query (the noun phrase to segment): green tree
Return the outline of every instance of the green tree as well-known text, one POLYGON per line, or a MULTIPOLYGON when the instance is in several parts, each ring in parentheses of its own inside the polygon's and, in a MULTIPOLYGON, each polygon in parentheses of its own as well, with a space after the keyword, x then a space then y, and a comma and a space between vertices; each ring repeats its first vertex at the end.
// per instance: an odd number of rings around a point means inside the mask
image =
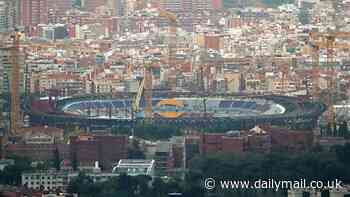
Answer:
POLYGON ((128 149, 128 158, 131 159, 145 159, 145 155, 141 149, 140 144, 139 146, 139 141, 137 139, 133 139, 131 144, 129 148, 128 149))
MULTIPOLYGON (((283 152, 273 152, 268 154, 246 153, 242 155, 228 154, 216 154, 197 157, 190 162, 190 171, 195 172, 196 179, 190 179, 189 182, 193 181, 195 182, 208 177, 212 177, 216 179, 255 180, 273 178, 276 180, 299 180, 304 177, 307 181, 316 180, 333 180, 337 179, 341 180, 345 183, 350 182, 350 169, 347 168, 350 164, 348 157, 350 153, 350 145, 341 146, 335 151, 323 151, 299 153, 296 154, 283 152)), ((249 193, 250 192, 242 190, 237 192, 249 193)), ((260 196, 254 193, 255 191, 249 195, 256 196, 260 196)), ((184 191, 192 190, 194 188, 190 187, 184 191)), ((272 196, 277 194, 265 195, 266 196, 272 196)), ((237 194, 233 196, 242 196, 237 194)))
POLYGON ((341 162, 349 166, 350 166, 350 156, 349 158, 350 152, 350 143, 348 143, 343 146, 338 146, 334 147, 336 154, 337 159, 341 162))
POLYGON ((134 196, 134 193, 136 189, 135 185, 136 186, 134 181, 133 178, 125 174, 121 174, 118 178, 118 188, 119 190, 129 195, 126 196, 134 196))
POLYGON ((76 151, 72 151, 71 158, 71 165, 74 171, 77 171, 78 169, 78 160, 76 151))
POLYGON ((46 170, 50 169, 51 165, 52 166, 51 162, 47 161, 43 162, 41 162, 37 164, 36 169, 37 170, 41 170, 39 171, 46 170))
MULTIPOLYGON (((287 152, 272 152, 267 154, 259 153, 232 154, 222 154, 202 155, 194 158, 189 165, 189 171, 186 175, 184 180, 180 180, 172 178, 164 179, 158 178, 154 178, 150 187, 151 178, 146 176, 141 176, 133 177, 123 174, 106 182, 100 183, 95 183, 88 177, 82 174, 71 182, 69 187, 69 191, 78 192, 79 196, 86 197, 112 197, 116 196, 135 197, 165 197, 170 192, 177 192, 182 193, 187 197, 202 197, 206 196, 206 191, 204 191, 203 182, 205 178, 211 177, 218 180, 223 179, 248 180, 268 179, 272 178, 276 180, 299 180, 304 177, 307 180, 319 180, 324 181, 337 179, 342 180, 344 184, 350 183, 350 160, 348 156, 350 153, 350 143, 343 146, 332 147, 331 151, 319 149, 316 151, 293 153, 287 152)), ((276 192, 271 190, 246 190, 224 191, 214 191, 213 195, 228 197, 234 196, 261 197, 270 197, 285 196, 285 191, 276 192)))
POLYGON ((163 197, 165 193, 166 194, 168 189, 167 186, 161 178, 156 178, 153 180, 152 187, 153 195, 156 197, 163 197))
POLYGON ((140 175, 142 176, 137 176, 133 177, 134 181, 134 182, 136 185, 137 189, 135 193, 136 196, 150 196, 152 195, 151 191, 149 187, 149 184, 152 180, 152 178, 148 176, 140 175))
POLYGON ((21 185, 21 174, 26 171, 30 171, 34 169, 31 166, 31 160, 27 158, 23 157, 14 156, 10 156, 9 159, 13 159, 15 163, 12 165, 6 166, 3 171, 0 171, 0 182, 1 184, 12 185, 16 186, 21 185))
POLYGON ((333 134, 332 130, 332 126, 331 123, 327 123, 325 130, 326 135, 324 136, 332 136, 333 134))
POLYGON ((332 129, 333 133, 333 136, 339 136, 337 125, 337 123, 335 122, 333 122, 333 131, 332 129))
POLYGON ((349 132, 348 129, 347 123, 346 121, 342 121, 344 122, 340 123, 339 128, 339 135, 343 137, 347 137, 349 132))
POLYGON ((83 173, 79 173, 78 177, 72 180, 69 185, 68 187, 68 191, 73 193, 77 193, 80 195, 87 196, 89 196, 98 195, 94 193, 90 193, 94 190, 93 185, 93 180, 85 174, 83 173))
POLYGON ((53 152, 53 165, 54 167, 58 172, 61 168, 61 160, 59 151, 57 147, 56 147, 53 152))

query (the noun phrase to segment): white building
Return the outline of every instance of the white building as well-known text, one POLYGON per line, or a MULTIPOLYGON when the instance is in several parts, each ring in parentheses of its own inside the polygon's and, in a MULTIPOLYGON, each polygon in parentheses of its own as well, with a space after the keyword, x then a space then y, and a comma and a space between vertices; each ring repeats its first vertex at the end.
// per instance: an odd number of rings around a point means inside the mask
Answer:
POLYGON ((59 189, 63 189, 67 187, 70 181, 74 178, 78 176, 78 173, 61 172, 51 171, 41 171, 43 172, 27 173, 23 173, 21 177, 22 181, 22 185, 26 185, 28 188, 33 189, 38 189, 43 188, 44 190, 59 189))
POLYGON ((46 26, 41 29, 43 29, 43 33, 42 37, 48 40, 54 40, 55 38, 55 31, 53 26, 46 26))
MULTIPOLYGON (((9 47, 0 47, 0 93, 4 93, 5 92, 7 93, 11 90, 9 90, 12 73, 13 56, 11 51, 9 47)), ((20 91, 23 92, 25 91, 25 85, 26 87, 28 81, 26 80, 25 71, 26 67, 24 61, 24 54, 21 52, 18 53, 19 59, 17 56, 17 61, 20 66, 20 72, 21 76, 20 83, 20 91)))
POLYGON ((52 136, 45 134, 36 134, 31 136, 25 137, 25 143, 28 144, 54 144, 54 142, 55 138, 52 136))
MULTIPOLYGON (((44 190, 65 189, 67 188, 69 184, 74 178, 78 177, 79 173, 78 172, 62 171, 54 171, 50 170, 48 171, 44 171, 29 173, 22 173, 21 177, 22 183, 22 185, 26 185, 28 188, 33 189, 39 189, 43 188, 44 190)), ((86 176, 90 177, 94 182, 104 182, 109 180, 110 178, 118 176, 118 174, 114 173, 106 173, 98 171, 92 171, 94 172, 86 173, 86 176)))
POLYGON ((153 160, 137 160, 123 159, 121 160, 120 160, 117 166, 113 168, 113 172, 118 173, 116 174, 126 173, 127 175, 134 176, 143 175, 152 176, 150 177, 154 176, 155 161, 153 160))

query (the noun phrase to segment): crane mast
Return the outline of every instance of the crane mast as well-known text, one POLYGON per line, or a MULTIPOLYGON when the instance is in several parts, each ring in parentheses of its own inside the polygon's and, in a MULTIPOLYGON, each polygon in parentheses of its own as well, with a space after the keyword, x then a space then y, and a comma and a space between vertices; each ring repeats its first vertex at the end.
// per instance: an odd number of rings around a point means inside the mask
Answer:
MULTIPOLYGON (((141 82, 138 92, 136 96, 133 104, 133 108, 134 112, 140 111, 140 103, 142 95, 144 93, 146 104, 145 111, 144 111, 146 120, 153 118, 152 103, 152 63, 147 63, 144 67, 144 78, 141 82)), ((177 25, 178 23, 176 14, 168 11, 161 8, 157 8, 160 17, 166 18, 169 22, 169 31, 170 37, 169 35, 168 52, 168 63, 169 67, 176 67, 176 63, 177 41, 177 25)), ((146 0, 137 0, 137 5, 138 9, 142 9, 148 6, 146 0)), ((173 84, 172 86, 174 87, 177 86, 173 84)))
POLYGON ((133 105, 133 112, 139 112, 140 110, 140 105, 142 97, 143 94, 146 102, 145 110, 144 111, 144 115, 146 119, 151 119, 153 118, 152 99, 152 64, 150 63, 146 63, 148 64, 144 65, 144 76, 140 84, 139 88, 134 100, 133 105))
POLYGON ((146 64, 144 73, 145 71, 144 77, 145 81, 144 88, 144 93, 146 102, 145 113, 145 117, 146 119, 150 119, 153 118, 152 100, 152 65, 147 65, 146 64))
POLYGON ((162 17, 166 18, 169 22, 169 35, 168 54, 168 60, 169 66, 174 67, 176 62, 177 42, 177 16, 174 14, 168 11, 161 9, 159 11, 159 16, 162 17))
POLYGON ((341 44, 336 42, 336 38, 342 39, 346 39, 350 38, 350 32, 336 32, 326 33, 310 32, 310 38, 311 42, 310 43, 312 51, 313 65, 313 82, 314 96, 319 98, 320 94, 320 86, 319 82, 320 72, 321 69, 319 63, 319 53, 321 49, 326 49, 327 55, 327 62, 328 69, 331 74, 330 76, 331 78, 328 86, 329 90, 328 89, 328 94, 325 99, 328 107, 326 114, 326 119, 329 124, 335 121, 335 114, 333 106, 333 96, 337 89, 336 84, 336 79, 335 74, 336 76, 334 61, 335 60, 334 53, 334 49, 350 49, 350 45, 346 44, 341 44))
POLYGON ((14 135, 18 134, 18 124, 20 120, 19 118, 20 116, 20 97, 19 93, 20 79, 20 67, 18 62, 19 60, 19 50, 20 46, 19 44, 21 35, 20 33, 16 31, 14 35, 12 37, 13 41, 13 45, 11 49, 12 65, 11 73, 10 88, 10 95, 11 105, 10 103, 11 108, 10 117, 10 135, 14 135))

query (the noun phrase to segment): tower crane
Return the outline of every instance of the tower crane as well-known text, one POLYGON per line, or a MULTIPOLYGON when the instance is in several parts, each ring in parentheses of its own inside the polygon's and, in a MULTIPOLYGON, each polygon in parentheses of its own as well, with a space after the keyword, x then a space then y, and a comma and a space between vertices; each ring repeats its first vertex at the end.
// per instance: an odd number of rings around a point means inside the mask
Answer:
POLYGON ((20 67, 18 62, 20 45, 20 41, 21 33, 17 31, 16 31, 14 35, 11 36, 13 40, 13 45, 11 49, 12 65, 10 90, 11 88, 10 97, 11 102, 10 107, 11 107, 10 116, 10 134, 14 135, 18 134, 18 124, 20 120, 20 96, 19 92, 20 78, 20 67))
POLYGON ((140 110, 140 105, 142 96, 143 94, 146 102, 145 113, 145 117, 146 119, 150 119, 153 118, 152 99, 152 63, 146 63, 144 66, 144 76, 141 82, 137 93, 133 102, 132 107, 133 112, 139 112, 140 110))
POLYGON ((289 63, 286 63, 281 65, 282 77, 281 81, 282 85, 281 92, 283 95, 286 91, 287 92, 288 87, 287 86, 288 79, 289 73, 289 67, 290 67, 289 63))
POLYGON ((317 64, 317 67, 319 63, 318 59, 315 58, 319 58, 319 50, 323 48, 327 50, 327 62, 328 64, 334 62, 334 49, 349 49, 349 45, 347 44, 343 44, 336 42, 336 39, 349 39, 350 37, 350 32, 342 32, 326 33, 310 32, 310 38, 311 42, 310 43, 313 49, 313 58, 317 64))
POLYGON ((146 102, 145 115, 146 120, 147 119, 149 119, 153 118, 152 100, 152 85, 153 87, 152 80, 153 80, 152 75, 152 66, 151 64, 147 64, 145 65, 144 78, 144 89, 145 87, 144 94, 146 102))
MULTIPOLYGON (((319 80, 318 80, 320 73, 319 57, 319 53, 321 49, 326 49, 327 51, 327 64, 330 64, 334 62, 334 49, 350 49, 350 44, 348 44, 340 43, 336 42, 336 38, 344 39, 349 38, 350 38, 350 32, 345 32, 325 33, 311 32, 309 36, 310 40, 309 45, 312 51, 311 53, 312 57, 313 67, 313 81, 314 95, 318 95, 319 87, 319 80)), ((334 72, 334 67, 330 65, 330 70, 334 72)))
MULTIPOLYGON (((152 63, 146 63, 144 67, 144 77, 140 84, 139 89, 134 101, 133 106, 133 111, 136 112, 140 111, 140 103, 142 94, 144 94, 146 102, 145 114, 145 118, 149 119, 153 117, 152 104, 152 63)), ((176 42, 177 34, 177 27, 178 23, 177 20, 177 16, 173 13, 168 11, 161 8, 157 8, 160 17, 166 18, 169 22, 169 33, 170 35, 168 47, 168 65, 171 67, 175 67, 176 59, 177 46, 176 42)), ((139 0, 136 2, 140 10, 141 9, 147 6, 145 0, 139 0)))
MULTIPOLYGON (((169 23, 169 33, 168 54, 168 63, 169 67, 177 68, 176 67, 176 62, 177 42, 177 32, 178 20, 177 15, 169 11, 159 7, 156 7, 157 11, 159 15, 159 17, 162 17, 167 19, 169 23)), ((151 5, 148 5, 146 0, 136 0, 136 4, 139 10, 151 5)))
POLYGON ((163 9, 159 9, 159 16, 168 19, 169 23, 169 31, 170 37, 168 47, 168 63, 170 67, 175 67, 176 61, 177 43, 176 45, 177 39, 177 28, 178 24, 177 17, 174 13, 167 11, 163 9))
MULTIPOLYGON (((350 49, 350 44, 347 44, 336 42, 336 39, 346 39, 350 38, 350 32, 342 32, 326 33, 310 32, 310 45, 312 50, 313 68, 313 89, 314 89, 313 93, 318 97, 320 93, 319 79, 320 73, 319 57, 319 53, 321 49, 326 49, 327 53, 327 65, 331 65, 334 61, 334 49, 350 49)), ((335 121, 335 113, 333 107, 333 96, 336 89, 335 68, 332 64, 329 69, 331 73, 331 77, 329 85, 329 90, 328 92, 330 95, 326 97, 326 103, 328 107, 326 114, 327 123, 331 123, 335 121)))

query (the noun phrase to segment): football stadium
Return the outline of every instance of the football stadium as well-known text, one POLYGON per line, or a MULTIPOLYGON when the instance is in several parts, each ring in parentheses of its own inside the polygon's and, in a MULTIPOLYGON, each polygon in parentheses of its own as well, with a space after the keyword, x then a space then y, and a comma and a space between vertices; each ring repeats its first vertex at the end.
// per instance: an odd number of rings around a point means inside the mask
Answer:
POLYGON ((321 103, 311 101, 294 97, 278 96, 274 95, 234 96, 225 95, 209 96, 202 96, 189 93, 185 95, 172 95, 172 97, 167 97, 160 95, 154 95, 150 104, 142 97, 137 108, 134 105, 134 97, 127 95, 112 96, 102 95, 88 95, 70 98, 59 99, 43 98, 36 100, 30 107, 31 121, 34 123, 48 123, 57 126, 64 124, 72 124, 84 127, 92 126, 107 127, 112 127, 116 125, 130 126, 136 123, 141 123, 145 121, 149 123, 158 124, 162 123, 169 124, 182 125, 185 127, 194 127, 213 126, 222 124, 231 125, 233 129, 240 129, 249 128, 259 124, 282 125, 289 125, 307 127, 314 127, 316 124, 320 115, 325 111, 325 106, 321 103))

